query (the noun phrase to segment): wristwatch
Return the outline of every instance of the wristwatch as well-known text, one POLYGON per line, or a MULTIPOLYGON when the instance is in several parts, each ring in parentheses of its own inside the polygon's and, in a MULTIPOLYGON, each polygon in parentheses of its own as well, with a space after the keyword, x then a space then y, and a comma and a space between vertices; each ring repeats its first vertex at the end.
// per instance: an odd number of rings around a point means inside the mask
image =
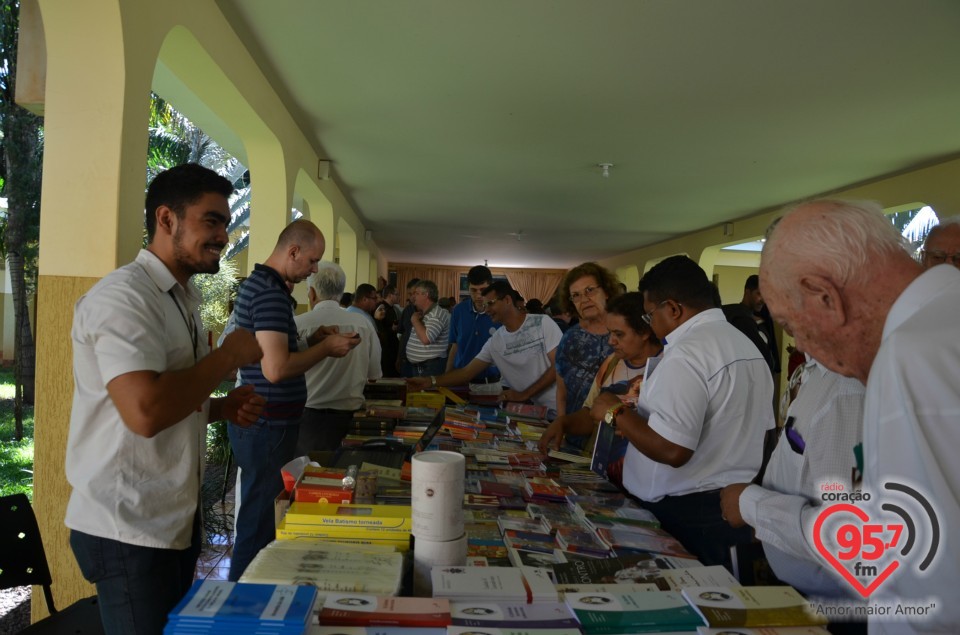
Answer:
POLYGON ((616 428, 616 418, 625 408, 625 404, 621 403, 610 407, 606 412, 604 416, 604 422, 616 428))
POLYGON ((436 388, 437 386, 437 381, 435 376, 430 376, 431 388, 436 388))

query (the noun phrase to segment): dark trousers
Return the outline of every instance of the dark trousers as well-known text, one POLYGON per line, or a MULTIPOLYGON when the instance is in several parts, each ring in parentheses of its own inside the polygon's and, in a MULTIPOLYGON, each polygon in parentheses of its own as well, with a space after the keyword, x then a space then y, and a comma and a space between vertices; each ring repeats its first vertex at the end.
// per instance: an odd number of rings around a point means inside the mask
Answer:
POLYGON ((195 518, 190 547, 182 550, 144 547, 95 536, 74 530, 70 531, 70 543, 83 577, 96 586, 104 632, 108 635, 161 635, 167 622, 168 614, 187 592, 194 581, 196 565, 201 548, 199 514, 195 518))
POLYGON ((339 448, 343 439, 348 432, 348 428, 353 419, 353 411, 326 409, 316 409, 307 407, 304 411, 299 422, 299 434, 296 452, 296 456, 304 456, 313 451, 333 451, 339 448))
POLYGON ((445 371, 447 358, 435 358, 421 362, 416 362, 404 361, 401 374, 405 377, 434 376, 442 375, 445 371))
POLYGON ((663 529, 679 540, 684 547, 694 555, 705 565, 722 565, 732 572, 730 547, 739 544, 746 544, 752 541, 752 528, 748 526, 735 529, 721 517, 720 490, 707 491, 678 496, 668 496, 655 503, 641 501, 642 506, 656 515, 663 529))

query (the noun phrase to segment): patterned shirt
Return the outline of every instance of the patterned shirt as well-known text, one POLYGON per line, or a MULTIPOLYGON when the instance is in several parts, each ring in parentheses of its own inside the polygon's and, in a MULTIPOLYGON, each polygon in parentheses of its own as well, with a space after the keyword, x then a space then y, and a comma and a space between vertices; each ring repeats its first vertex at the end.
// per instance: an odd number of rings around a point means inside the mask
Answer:
POLYGON ((572 413, 582 408, 601 363, 614 352, 608 342, 609 334, 596 335, 589 332, 577 324, 564 333, 556 352, 556 367, 558 375, 562 378, 566 390, 565 413, 572 413))

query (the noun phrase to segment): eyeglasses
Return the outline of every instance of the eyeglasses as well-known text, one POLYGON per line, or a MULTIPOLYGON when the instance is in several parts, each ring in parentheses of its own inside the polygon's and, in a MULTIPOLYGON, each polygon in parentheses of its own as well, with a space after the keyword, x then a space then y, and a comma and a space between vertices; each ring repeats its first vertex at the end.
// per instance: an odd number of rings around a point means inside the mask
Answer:
POLYGON ((583 299, 592 297, 596 292, 600 290, 600 287, 594 286, 589 286, 584 288, 582 292, 577 292, 571 293, 569 297, 572 302, 577 303, 583 299))
POLYGON ((484 306, 488 308, 495 304, 498 301, 503 298, 497 298, 493 300, 485 300, 483 303, 484 306))
MULTIPOLYGON (((654 309, 649 312, 642 315, 641 318, 647 325, 651 325, 652 321, 653 313, 658 309, 668 302, 670 300, 664 300, 659 303, 654 309)), ((681 306, 678 302, 677 305, 681 306)))
POLYGON ((935 264, 942 264, 948 261, 955 266, 960 266, 960 252, 956 252, 952 254, 936 250, 923 250, 922 252, 923 258, 928 259, 935 264))

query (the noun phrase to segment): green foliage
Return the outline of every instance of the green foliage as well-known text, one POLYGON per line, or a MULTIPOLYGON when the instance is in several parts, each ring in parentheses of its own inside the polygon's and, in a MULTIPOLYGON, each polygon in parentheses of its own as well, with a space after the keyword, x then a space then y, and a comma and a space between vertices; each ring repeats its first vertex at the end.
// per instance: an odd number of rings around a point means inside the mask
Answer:
POLYGON ((236 285, 238 271, 236 266, 232 261, 222 258, 220 262, 220 271, 216 274, 201 274, 193 277, 193 281, 200 291, 203 297, 203 302, 200 308, 200 312, 204 330, 207 331, 222 332, 229 317, 229 303, 233 296, 236 285))
POLYGON ((25 493, 32 501, 33 485, 33 459, 34 451, 33 434, 34 428, 33 407, 25 406, 24 427, 24 438, 20 441, 15 441, 15 428, 13 406, 14 387, 12 370, 2 369, 0 373, 0 497, 17 493, 25 493))

